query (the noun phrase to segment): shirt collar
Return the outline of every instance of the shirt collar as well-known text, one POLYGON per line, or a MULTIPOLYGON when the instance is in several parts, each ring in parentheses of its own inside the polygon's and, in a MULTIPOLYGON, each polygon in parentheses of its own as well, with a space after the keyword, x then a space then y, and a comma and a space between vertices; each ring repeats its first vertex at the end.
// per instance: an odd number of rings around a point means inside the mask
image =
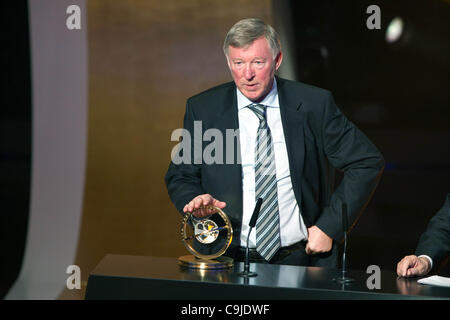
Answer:
MULTIPOLYGON (((258 103, 268 107, 272 107, 279 108, 279 104, 277 86, 276 79, 274 78, 272 89, 270 91, 263 100, 258 103)), ((254 103, 242 94, 238 88, 236 88, 237 92, 237 102, 238 110, 240 110, 254 103)))

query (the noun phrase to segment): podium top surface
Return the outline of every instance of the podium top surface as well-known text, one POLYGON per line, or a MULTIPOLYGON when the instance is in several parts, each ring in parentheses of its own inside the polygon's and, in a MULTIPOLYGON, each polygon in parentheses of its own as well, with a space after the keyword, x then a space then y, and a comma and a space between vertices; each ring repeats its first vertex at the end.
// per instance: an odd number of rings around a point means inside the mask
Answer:
MULTIPOLYGON (((361 270, 349 270, 347 276, 354 279, 352 283, 342 284, 332 280, 341 276, 341 271, 337 269, 251 263, 250 270, 257 273, 256 277, 246 278, 240 277, 237 273, 244 269, 243 263, 236 262, 233 268, 226 270, 202 270, 188 269, 180 267, 177 258, 171 258, 144 256, 112 255, 106 255, 91 273, 88 288, 92 278, 111 279, 121 279, 125 281, 149 281, 158 284, 159 288, 169 288, 161 284, 169 282, 173 291, 177 285, 184 287, 188 286, 202 288, 219 286, 223 289, 229 289, 235 292, 255 292, 269 290, 273 293, 293 293, 293 297, 299 296, 294 293, 301 291, 305 294, 310 293, 309 297, 314 299, 318 298, 369 299, 450 299, 450 288, 424 285, 417 283, 418 278, 398 278, 394 271, 380 270, 379 277, 372 271, 368 273, 361 270)), ((267 299, 284 299, 275 294, 267 299)), ((246 298, 252 299, 253 295, 246 298)))

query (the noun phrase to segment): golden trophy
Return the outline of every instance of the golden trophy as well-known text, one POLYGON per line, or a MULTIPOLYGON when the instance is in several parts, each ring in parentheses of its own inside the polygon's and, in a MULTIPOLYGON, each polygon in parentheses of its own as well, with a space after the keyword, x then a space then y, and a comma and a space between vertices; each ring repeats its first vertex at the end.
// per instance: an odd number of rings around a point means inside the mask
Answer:
POLYGON ((210 269, 227 269, 233 267, 233 258, 222 256, 229 246, 232 240, 233 230, 228 216, 219 208, 215 206, 205 206, 200 209, 212 210, 211 214, 204 218, 196 218, 189 212, 185 215, 182 221, 181 235, 183 243, 187 249, 192 255, 188 255, 179 257, 179 262, 180 266, 195 269, 209 270, 210 269), (194 247, 196 242, 206 246, 211 246, 215 249, 215 253, 206 255, 198 252, 194 247))

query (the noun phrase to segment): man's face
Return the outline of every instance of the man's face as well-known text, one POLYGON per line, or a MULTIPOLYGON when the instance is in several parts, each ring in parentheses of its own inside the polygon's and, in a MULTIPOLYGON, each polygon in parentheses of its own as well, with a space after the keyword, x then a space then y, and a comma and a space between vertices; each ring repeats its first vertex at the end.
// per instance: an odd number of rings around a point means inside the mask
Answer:
POLYGON ((275 72, 280 66, 282 59, 282 55, 281 51, 274 59, 272 52, 266 39, 261 37, 246 47, 240 48, 229 46, 228 55, 228 64, 232 74, 235 83, 240 92, 250 100, 256 102, 263 100, 265 96, 269 93, 272 87, 275 72))

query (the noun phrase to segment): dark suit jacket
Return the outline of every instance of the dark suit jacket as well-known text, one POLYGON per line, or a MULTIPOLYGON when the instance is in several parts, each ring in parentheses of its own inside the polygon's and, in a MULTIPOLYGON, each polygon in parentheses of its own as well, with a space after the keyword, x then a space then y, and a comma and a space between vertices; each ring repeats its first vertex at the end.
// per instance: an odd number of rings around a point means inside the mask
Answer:
POLYGON ((437 266, 442 259, 449 255, 450 251, 450 192, 447 196, 443 206, 430 221, 425 232, 421 236, 415 253, 417 256, 422 255, 429 255, 433 260, 434 266, 437 266))
MULTIPOLYGON (((316 225, 329 236, 336 240, 343 238, 341 209, 343 201, 348 205, 349 224, 354 222, 365 207, 376 187, 384 167, 383 157, 377 149, 361 131, 342 114, 335 104, 332 95, 329 91, 305 84, 276 77, 281 117, 285 138, 294 193, 306 226, 316 225), (344 177, 338 188, 334 190, 334 168, 344 171, 344 177)), ((230 218, 234 231, 233 245, 239 245, 242 214, 242 172, 240 164, 185 164, 175 165, 172 161, 165 178, 169 194, 178 211, 182 212, 183 207, 197 195, 208 193, 217 199, 227 202, 227 206, 224 210, 230 218)), ((226 129, 238 129, 238 114, 235 82, 229 82, 188 98, 183 126, 194 136, 194 121, 202 121, 202 129, 216 128, 222 132, 225 138, 226 129)), ((235 142, 234 154, 239 153, 239 141, 235 142)), ((205 142, 204 147, 211 142, 205 142)))

